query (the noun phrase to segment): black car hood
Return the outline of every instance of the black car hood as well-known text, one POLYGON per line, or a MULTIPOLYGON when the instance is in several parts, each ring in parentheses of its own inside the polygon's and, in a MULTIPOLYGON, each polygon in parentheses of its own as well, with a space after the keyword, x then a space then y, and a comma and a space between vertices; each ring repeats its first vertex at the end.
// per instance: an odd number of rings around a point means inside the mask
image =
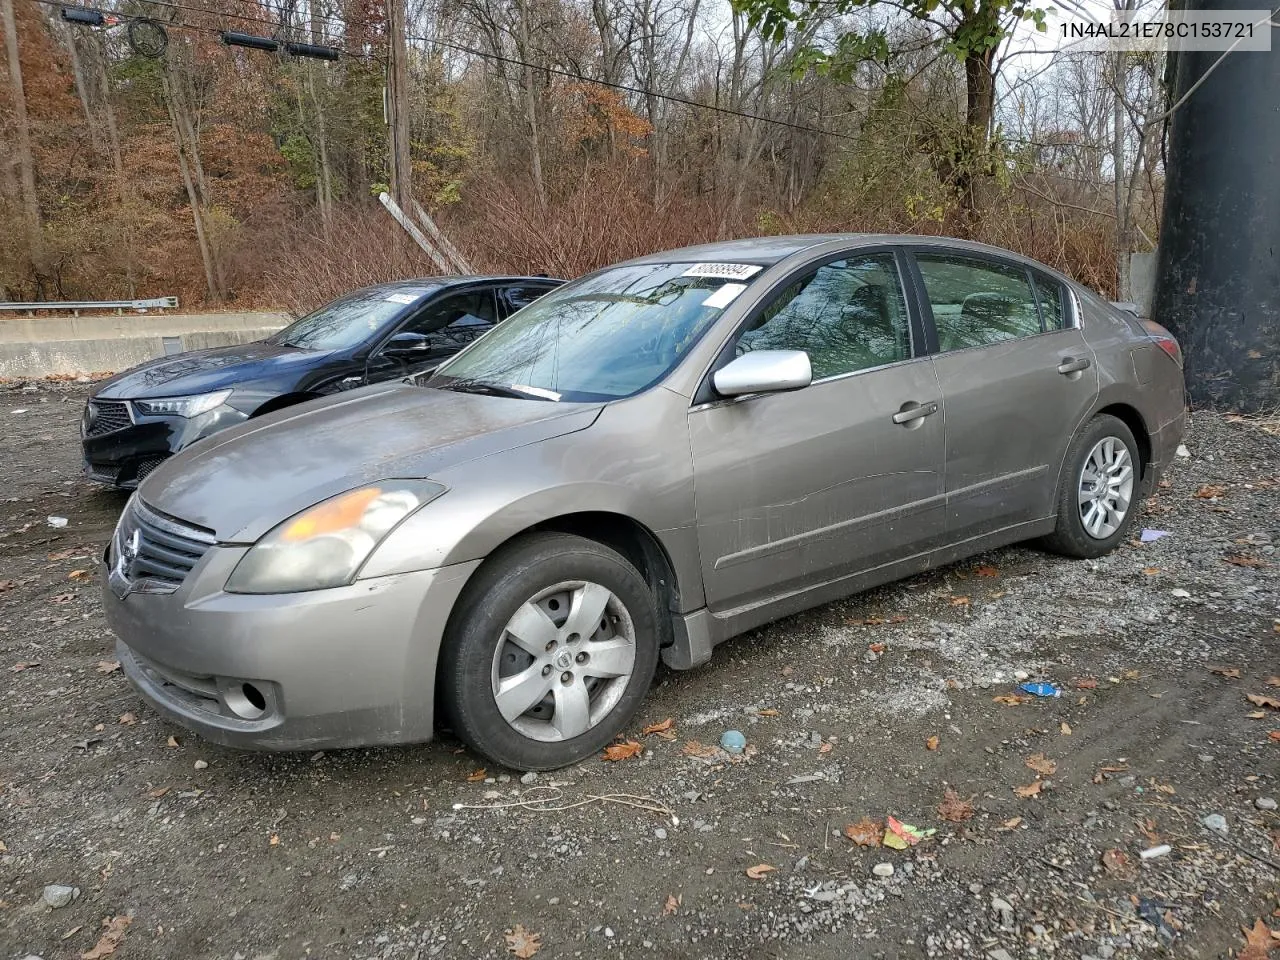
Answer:
POLYGON ((249 543, 294 514, 335 494, 386 479, 424 478, 457 464, 587 428, 595 420, 604 404, 582 404, 516 399, 393 384, 359 389, 273 412, 204 439, 163 463, 141 483, 138 495, 150 506, 177 519, 212 530, 222 542, 249 543))
POLYGON ((329 357, 329 353, 276 345, 261 340, 244 344, 194 351, 149 361, 105 380, 96 387, 93 396, 105 399, 134 399, 194 395, 216 391, 265 376, 278 375, 284 366, 302 370, 329 357))

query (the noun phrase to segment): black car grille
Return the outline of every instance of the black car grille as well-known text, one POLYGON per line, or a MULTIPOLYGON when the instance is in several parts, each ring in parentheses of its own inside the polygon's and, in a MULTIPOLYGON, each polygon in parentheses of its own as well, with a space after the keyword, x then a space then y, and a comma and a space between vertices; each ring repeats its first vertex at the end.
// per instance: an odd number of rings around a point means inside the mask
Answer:
POLYGON ((127 403, 123 401, 101 400, 89 400, 90 413, 86 420, 85 436, 90 437, 104 435, 124 428, 132 424, 132 420, 127 403))
POLYGON ((165 461, 166 457, 150 457, 139 461, 136 470, 136 480, 140 482, 143 479, 153 471, 165 461))
POLYGON ((154 592, 167 592, 177 589, 201 558, 217 540, 212 532, 165 516, 147 507, 134 495, 119 522, 113 544, 111 563, 120 565, 121 571, 130 582, 145 582, 154 592))

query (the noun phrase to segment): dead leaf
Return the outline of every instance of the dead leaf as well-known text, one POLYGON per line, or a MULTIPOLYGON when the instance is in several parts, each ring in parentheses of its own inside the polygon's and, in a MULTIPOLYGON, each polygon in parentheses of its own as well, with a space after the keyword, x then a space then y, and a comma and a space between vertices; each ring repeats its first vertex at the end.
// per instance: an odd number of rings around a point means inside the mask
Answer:
POLYGON ((1246 694, 1247 700, 1257 706, 1280 710, 1280 701, 1275 698, 1257 694, 1246 694))
POLYGON ((937 807, 940 817, 945 821, 957 823, 968 820, 974 816, 974 809, 972 801, 977 795, 973 795, 967 800, 962 798, 950 787, 946 787, 944 793, 944 799, 937 807))
POLYGON ((466 777, 467 782, 481 782, 485 780, 487 776, 487 772, 485 768, 478 768, 466 777))
POLYGON ((520 960, 528 960, 534 956, 542 946, 540 934, 526 930, 522 924, 516 924, 504 937, 508 951, 520 960))
POLYGON ((1218 665, 1207 667, 1211 673, 1216 674, 1229 679, 1239 679, 1241 675, 1240 668, 1218 665))
POLYGON ((1060 725, 1060 731, 1062 735, 1070 736, 1073 732, 1071 727, 1066 721, 1062 721, 1060 725))
POLYGON ((102 674, 110 674, 120 669, 120 665, 119 661, 113 661, 101 660, 96 665, 96 671, 102 674))
POLYGON ((636 740, 624 740, 617 743, 612 744, 605 748, 602 759, 606 761, 615 762, 638 757, 643 751, 643 746, 636 740))
POLYGON ((861 820, 856 823, 845 826, 844 835, 858 846, 863 847, 874 847, 880 845, 880 837, 884 829, 883 824, 864 816, 861 820))
POLYGON ((1268 734, 1269 738, 1273 741, 1280 742, 1280 730, 1271 730, 1268 734))
POLYGON ((169 786, 166 786, 158 788, 149 791, 148 796, 154 799, 160 799, 169 793, 173 789, 169 786))
POLYGON ((1076 688, 1084 690, 1097 688, 1098 684, 1097 678, 1087 677, 1075 679, 1074 684, 1076 688))
POLYGON ((1265 711, 1255 711, 1247 714, 1245 718, 1257 720, 1266 718, 1267 715, 1265 711))
POLYGON ((91 575, 90 571, 82 569, 72 570, 68 575, 69 579, 75 580, 88 579, 91 575))
POLYGON ((779 716, 779 711, 772 708, 765 708, 757 711, 757 715, 763 717, 775 717, 779 716))
POLYGON ((1267 960, 1271 950, 1280 945, 1276 942, 1277 938, 1262 919, 1257 919, 1252 928, 1240 928, 1245 938, 1243 949, 1237 954, 1238 960, 1267 960))
POLYGON ((777 868, 766 863, 761 863, 746 869, 746 875, 753 880, 758 880, 763 878, 767 873, 775 871, 777 868))
POLYGON ((951 598, 950 603, 951 606, 966 606, 970 605, 970 598, 967 596, 956 596, 951 598))
POLYGON ((940 741, 938 735, 932 735, 925 742, 926 749, 930 751, 934 751, 938 749, 940 741))
POLYGON ((180 745, 180 743, 176 737, 171 735, 167 739, 166 746, 172 748, 178 748, 180 745))
POLYGON ((49 602, 53 604, 65 604, 75 599, 75 594, 68 593, 53 596, 49 602))
POLYGON ((40 666, 41 662, 39 661, 27 661, 16 663, 10 668, 12 672, 20 672, 40 666))
POLYGON ((976 568, 974 572, 979 576, 986 577, 995 577, 999 575, 999 571, 996 567, 989 565, 983 565, 976 568))
POLYGON ((1015 706, 1029 702, 1033 699, 1031 696, 1018 694, 1009 694, 1007 695, 998 695, 992 698, 994 702, 1015 706))
POLYGON ((711 745, 705 745, 696 740, 690 740, 685 742, 682 751, 685 755, 707 759, 718 756, 720 752, 718 747, 711 745))
POLYGON ((669 916, 675 914, 681 905, 682 895, 679 897, 669 894, 666 899, 662 914, 664 916, 669 916))
POLYGON ((1160 568, 1156 567, 1145 567, 1142 571, 1145 575, 1149 576, 1153 576, 1157 575, 1162 572, 1160 568))
POLYGON ((1028 785, 1013 788, 1013 792, 1021 798, 1030 798, 1039 794, 1043 787, 1043 781, 1038 780, 1028 785))
POLYGON ((0 580, 0 593, 3 593, 13 589, 17 586, 17 581, 10 579, 0 580))
POLYGON ((661 733, 671 730, 674 724, 673 718, 669 717, 664 721, 646 726, 642 731, 642 736, 661 733))
POLYGON ((274 846, 280 845, 280 839, 278 835, 274 833, 270 835, 269 841, 269 845, 274 846))
POLYGON ((122 942, 126 931, 133 919, 128 916, 122 915, 105 918, 102 923, 105 929, 95 946, 91 949, 81 954, 82 960, 98 960, 113 954, 122 942))
POLYGON ((1039 774, 1046 776, 1051 776, 1057 772, 1057 765, 1055 761, 1045 757, 1043 753, 1036 753, 1027 758, 1024 762, 1027 767, 1039 774))
POLYGON ((1273 687, 1280 687, 1280 676, 1269 676, 1264 682, 1266 686, 1273 687))
POLYGON ((1006 830, 1011 830, 1016 828, 1022 824, 1022 817, 1014 817, 1002 822, 1002 828, 1006 830))
POLYGON ((1241 554, 1230 554, 1223 557, 1224 562, 1237 566, 1245 568, 1261 568, 1269 565, 1266 560, 1241 554))
POLYGON ((1121 850, 1113 848, 1104 852, 1101 857, 1101 863, 1108 874, 1114 876, 1127 872, 1129 865, 1129 857, 1121 850))
POLYGON ((833 745, 829 742, 823 742, 819 748, 819 753, 824 755, 829 753, 833 750, 833 745))
POLYGON ((1193 497, 1199 499, 1210 499, 1219 498, 1226 493, 1227 489, 1224 485, 1205 484, 1201 486, 1193 493, 1193 497))
POLYGON ((118 717, 118 722, 123 725, 133 725, 137 723, 137 715, 131 712, 127 712, 118 717))

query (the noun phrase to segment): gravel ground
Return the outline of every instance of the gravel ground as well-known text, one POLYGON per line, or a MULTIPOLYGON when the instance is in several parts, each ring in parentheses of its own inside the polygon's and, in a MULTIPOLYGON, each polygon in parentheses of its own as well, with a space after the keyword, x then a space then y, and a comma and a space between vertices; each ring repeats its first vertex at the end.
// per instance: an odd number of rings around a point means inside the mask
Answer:
POLYGON ((77 426, 86 386, 43 382, 0 386, 0 677, 0 956, 158 958, 661 957, 665 958, 1072 957, 1236 956, 1258 919, 1276 928, 1280 886, 1280 711, 1246 695, 1280 701, 1280 612, 1272 540, 1280 541, 1280 441, 1249 422, 1197 414, 1181 459, 1142 520, 1172 536, 1080 563, 1025 549, 1004 550, 791 618, 719 647, 711 664, 687 674, 662 673, 632 733, 644 752, 619 762, 592 761, 538 778, 488 769, 448 737, 427 746, 286 756, 237 753, 209 744, 153 715, 121 677, 100 610, 94 567, 124 499, 80 480, 77 426), (845 827, 865 842, 882 835, 886 816, 938 832, 904 851, 853 842, 845 827), (1062 697, 1004 703, 1025 677, 1059 684, 1062 697), (713 746, 730 727, 746 733, 747 755, 731 758, 713 746), (1202 825, 1211 813, 1225 821, 1225 837, 1202 825), (1144 861, 1139 852, 1164 843, 1171 851, 1144 861), (640 731, 671 718, 666 734, 640 731))

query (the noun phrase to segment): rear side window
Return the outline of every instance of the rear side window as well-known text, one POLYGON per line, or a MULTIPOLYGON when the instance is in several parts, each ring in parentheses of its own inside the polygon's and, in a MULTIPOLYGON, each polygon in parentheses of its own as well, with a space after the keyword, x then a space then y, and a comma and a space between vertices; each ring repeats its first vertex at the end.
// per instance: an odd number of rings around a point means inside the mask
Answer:
POLYGON ((1065 319, 1064 296, 1061 284, 1043 275, 1032 272, 1032 282, 1039 301, 1045 330, 1050 331, 1063 329, 1066 324, 1065 319))
POLYGON ((1025 269, 987 261, 948 255, 917 255, 916 259, 932 310, 940 351, 945 352, 987 345, 1040 333, 1041 326, 1036 297, 1025 269))

